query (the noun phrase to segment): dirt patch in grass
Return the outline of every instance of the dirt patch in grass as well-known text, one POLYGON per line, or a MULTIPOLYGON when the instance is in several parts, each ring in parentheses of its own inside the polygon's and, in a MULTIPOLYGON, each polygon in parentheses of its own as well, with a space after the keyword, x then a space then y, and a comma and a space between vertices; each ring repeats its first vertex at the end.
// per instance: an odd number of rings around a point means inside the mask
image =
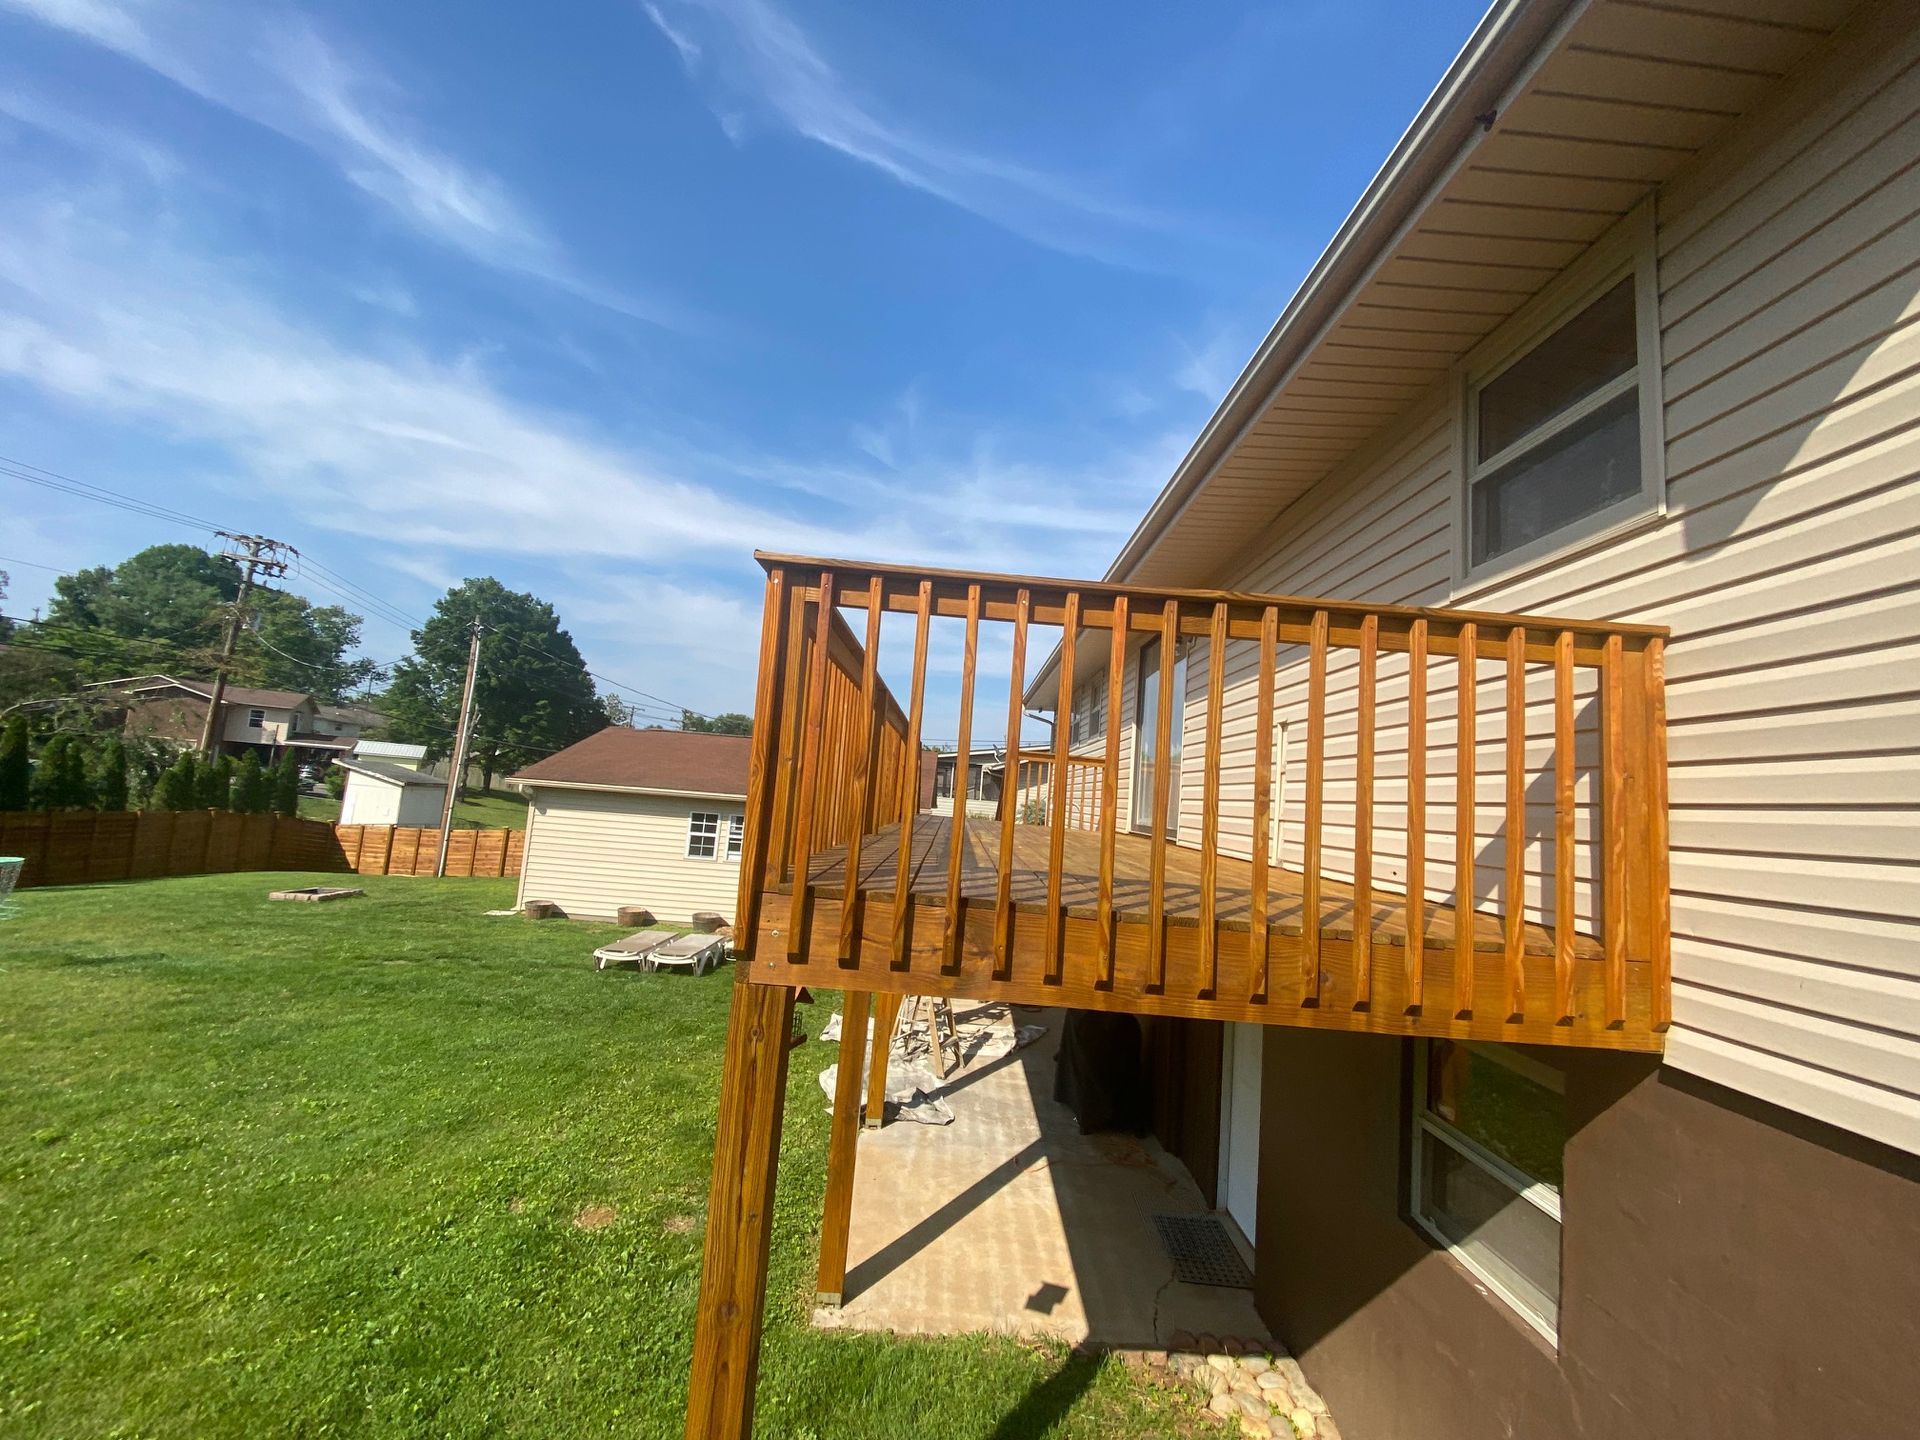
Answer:
POLYGON ((668 1217, 663 1224, 664 1231, 670 1234, 681 1235, 694 1233, 700 1227, 697 1217, 681 1214, 668 1217))
POLYGON ((573 1219, 574 1227, 591 1232, 601 1231, 612 1224, 618 1217, 618 1212, 613 1206, 601 1204, 583 1206, 573 1219))

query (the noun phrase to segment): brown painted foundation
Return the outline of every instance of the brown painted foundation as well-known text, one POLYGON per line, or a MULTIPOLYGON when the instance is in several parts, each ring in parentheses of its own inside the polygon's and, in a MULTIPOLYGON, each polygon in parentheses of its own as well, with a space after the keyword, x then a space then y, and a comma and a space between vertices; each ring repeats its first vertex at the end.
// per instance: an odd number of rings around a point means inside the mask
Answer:
POLYGON ((1380 1037, 1272 1028, 1265 1049, 1256 1287, 1262 1316, 1299 1357, 1350 1440, 1599 1440, 1750 1440, 1778 1436, 1887 1440, 1920 1432, 1920 1160, 1669 1069, 1648 1058, 1559 1052, 1573 1132, 1566 1148, 1558 1350, 1408 1220, 1406 1161, 1412 1045, 1380 1037))

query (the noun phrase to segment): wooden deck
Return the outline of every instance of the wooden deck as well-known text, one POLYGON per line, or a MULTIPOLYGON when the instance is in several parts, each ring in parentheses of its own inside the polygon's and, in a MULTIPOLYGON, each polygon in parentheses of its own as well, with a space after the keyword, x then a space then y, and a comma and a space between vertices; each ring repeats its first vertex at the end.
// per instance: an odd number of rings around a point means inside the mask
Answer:
MULTIPOLYGON (((954 825, 950 815, 921 815, 913 821, 910 890, 917 900, 944 902, 954 825)), ((962 898, 991 906, 996 901, 1002 825, 998 820, 975 818, 962 824, 962 898)), ((1060 895, 1070 917, 1097 920, 1100 850, 1097 834, 1070 829, 1065 835, 1060 895)), ((1149 923, 1149 841, 1144 835, 1116 835, 1113 900, 1120 924, 1149 923)), ((1012 896, 1016 907, 1041 914, 1048 899, 1049 832, 1044 826, 1015 826, 1012 896)), ((1174 845, 1166 850, 1165 913, 1168 925, 1194 927, 1200 922, 1201 854, 1196 848, 1174 845)), ((896 886, 900 823, 865 836, 860 851, 860 888, 870 896, 890 902, 896 886)), ((1217 927, 1246 934, 1253 872, 1250 862, 1223 855, 1217 860, 1217 927)), ((1269 932, 1296 938, 1304 933, 1302 878, 1297 872, 1268 868, 1269 932)), ((1353 887, 1328 877, 1322 881, 1319 919, 1323 937, 1350 942, 1354 929, 1353 887)), ((1370 904, 1371 931, 1378 942, 1403 946, 1409 930, 1405 896, 1374 888, 1370 904)), ((808 869, 816 897, 841 899, 847 872, 844 846, 817 854, 808 869)), ((1457 916, 1454 907, 1427 901, 1420 921, 1426 949, 1449 950, 1455 946, 1457 916)), ((1505 947, 1503 921, 1497 914, 1472 913, 1472 949, 1498 953, 1505 947)), ((1554 952, 1554 932, 1534 923, 1523 928, 1527 955, 1550 958, 1554 952)), ((1600 961, 1605 953, 1595 938, 1575 932, 1575 959, 1600 961)))

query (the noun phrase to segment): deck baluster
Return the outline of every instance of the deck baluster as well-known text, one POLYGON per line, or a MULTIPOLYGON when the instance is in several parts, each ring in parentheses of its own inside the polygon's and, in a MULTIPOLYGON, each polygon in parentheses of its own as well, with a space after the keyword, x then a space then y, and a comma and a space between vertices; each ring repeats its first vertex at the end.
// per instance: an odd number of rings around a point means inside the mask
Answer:
POLYGON ((1054 728, 1049 810, 1049 870, 1047 884, 1046 978, 1051 983, 1059 983, 1062 977, 1065 913, 1062 894, 1067 808, 1070 803, 1068 765, 1077 632, 1079 627, 1080 595, 1070 591, 1065 598, 1063 625, 1058 660, 1060 675, 1054 728))
POLYGON ((994 936, 995 978, 1004 978, 1011 973, 1013 950, 1013 879, 1020 768, 1020 735, 1024 704, 1024 675, 1027 632, 1031 608, 1031 592, 1024 587, 1017 591, 1014 613, 1009 695, 1005 745, 1006 769, 1003 779, 994 936))
POLYGON ((882 725, 877 662, 883 610, 883 579, 875 574, 870 581, 860 695, 859 739, 850 780, 850 812, 847 826, 846 861, 838 955, 844 960, 854 958, 860 934, 863 903, 861 868, 864 837, 873 825, 873 775, 882 725))
POLYGON ((800 961, 809 953, 812 897, 811 857, 822 770, 821 747, 826 726, 828 655, 834 609, 834 573, 829 570, 821 571, 817 591, 815 636, 809 662, 805 732, 796 791, 793 899, 787 943, 790 960, 800 961))
POLYGON ((1124 670, 1128 643, 1129 603, 1125 595, 1114 598, 1107 683, 1105 748, 1101 768, 1099 899, 1100 974, 1102 983, 1110 987, 1114 980, 1117 917, 1115 912, 1114 877, 1118 805, 1118 783, 1120 740, 1120 713, 1124 691, 1124 670))
POLYGON ((900 817, 891 951, 895 968, 904 969, 909 964, 913 905, 911 886, 917 868, 916 845, 921 779, 921 741, 932 608, 932 583, 923 579, 917 587, 915 638, 908 721, 898 800, 900 817))
POLYGON ((1353 917, 1352 921, 1353 1005, 1359 1009, 1372 1005, 1372 946, 1373 912, 1372 868, 1378 617, 1370 613, 1361 620, 1359 647, 1353 917))
POLYGON ((1573 1019, 1573 968, 1575 933, 1575 774, 1574 635, 1564 630, 1556 637, 1554 651, 1555 763, 1554 1013, 1557 1021, 1565 1022, 1573 1019))
POLYGON ((1504 987, 1506 1010, 1510 1016, 1524 1015, 1525 1001, 1524 973, 1526 814, 1526 774, 1525 757, 1527 714, 1526 679, 1526 631, 1518 626, 1510 628, 1506 643, 1505 786, 1505 904, 1504 987))
POLYGON ((1315 610, 1310 625, 1307 760, 1303 800, 1305 806, 1302 889, 1303 1005, 1318 1005, 1321 993, 1321 954, 1322 811, 1324 780, 1327 668, 1329 617, 1325 610, 1315 610))
POLYGON ((972 711, 982 598, 981 586, 977 582, 967 587, 957 743, 955 789, 952 820, 948 832, 948 865, 944 927, 943 970, 956 974, 961 967, 966 900, 963 885, 967 830, 966 800, 971 778, 970 749, 972 711))
POLYGON ((1409 1013, 1418 1013, 1424 1005, 1425 949, 1427 932, 1426 875, 1427 704, 1428 623, 1424 618, 1411 621, 1408 634, 1408 787, 1405 904, 1403 908, 1406 1008, 1409 1013))
POLYGON ((1458 667, 1456 759, 1456 801, 1454 939, 1454 1012, 1457 1017, 1471 1017, 1474 1008, 1475 960, 1475 907, 1478 662, 1478 630, 1473 622, 1462 623, 1458 632, 1458 667))
POLYGON ((1250 999, 1263 1002, 1268 998, 1270 981, 1269 886, 1272 816, 1274 694, 1279 611, 1271 605, 1262 609, 1256 687, 1253 794, 1248 952, 1251 981, 1250 999))
POLYGON ((1208 680, 1203 761, 1203 804, 1199 911, 1200 987, 1202 996, 1213 996, 1218 988, 1218 939, 1217 934, 1220 771, 1226 653, 1228 638, 1228 606, 1223 602, 1214 604, 1209 633, 1208 680))
POLYGON ((1607 637, 1601 673, 1603 689, 1601 767, 1603 802, 1603 892, 1602 899, 1606 1022, 1611 1026, 1624 1023, 1627 952, 1627 763, 1625 741, 1625 692, 1623 682, 1624 647, 1618 635, 1607 637))
POLYGON ((1149 890, 1149 985, 1164 992, 1166 977, 1165 886, 1167 837, 1170 818, 1171 753, 1171 715, 1175 658, 1180 641, 1178 600, 1164 602, 1157 694, 1152 835, 1150 839, 1149 890))

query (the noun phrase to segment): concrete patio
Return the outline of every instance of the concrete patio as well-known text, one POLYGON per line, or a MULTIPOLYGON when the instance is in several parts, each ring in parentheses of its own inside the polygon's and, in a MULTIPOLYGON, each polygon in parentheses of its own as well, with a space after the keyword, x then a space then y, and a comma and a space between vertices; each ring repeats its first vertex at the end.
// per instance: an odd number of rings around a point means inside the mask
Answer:
POLYGON ((1003 1003, 954 1002, 967 1067, 954 1075, 943 1097, 956 1115, 946 1127, 896 1121, 860 1136, 853 1201, 846 1303, 814 1311, 817 1326, 921 1334, 985 1331, 1118 1347, 1165 1348, 1176 1331, 1265 1341, 1250 1291, 1178 1282, 1152 1222, 1153 1214, 1206 1214, 1208 1208, 1190 1176, 1150 1138, 1081 1134, 1071 1111, 1051 1099, 1062 1014, 1052 1010, 1012 1010, 1003 1003), (1047 1035, 1024 1048, 1014 1048, 1015 1024, 1045 1024, 1047 1035))

